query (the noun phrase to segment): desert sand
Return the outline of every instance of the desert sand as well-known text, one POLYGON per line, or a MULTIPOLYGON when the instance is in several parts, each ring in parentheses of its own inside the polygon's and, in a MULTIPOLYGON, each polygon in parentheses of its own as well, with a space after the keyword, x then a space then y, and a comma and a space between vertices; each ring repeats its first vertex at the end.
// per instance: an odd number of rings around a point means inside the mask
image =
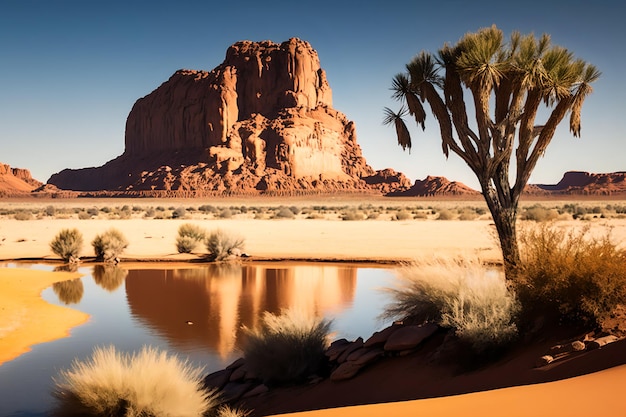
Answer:
MULTIPOLYGON (((178 227, 185 222, 195 223, 209 230, 220 228, 240 234, 246 241, 245 251, 254 259, 272 260, 289 259, 347 261, 400 262, 426 256, 452 256, 464 254, 477 254, 487 261, 500 262, 493 226, 488 219, 468 221, 409 220, 405 221, 374 220, 354 221, 312 220, 257 220, 250 218, 217 220, 177 219, 160 220, 135 218, 124 220, 97 219, 87 220, 49 218, 23 221, 6 218, 0 220, 0 261, 27 259, 58 261, 47 245, 62 228, 75 227, 82 232, 85 242, 82 255, 87 262, 93 254, 90 244, 95 235, 113 227, 121 231, 130 243, 122 258, 123 262, 147 260, 182 261, 202 257, 203 253, 188 255, 177 254, 174 243, 178 227)), ((575 416, 600 412, 621 415, 626 412, 623 400, 623 383, 626 379, 626 366, 614 366, 626 360, 620 358, 611 368, 600 372, 555 382, 414 401, 407 401, 306 412, 302 416, 320 416, 421 415, 515 416, 564 414, 575 416)), ((0 364, 28 350, 30 346, 67 335, 71 328, 89 319, 84 314, 70 309, 49 305, 38 294, 54 282, 74 278, 75 274, 46 272, 13 268, 0 270, 0 364)), ((626 219, 599 219, 590 222, 563 221, 556 223, 566 228, 590 226, 594 233, 605 233, 610 228, 612 237, 618 242, 626 242, 626 219)), ((595 366, 586 372, 604 368, 595 366)))

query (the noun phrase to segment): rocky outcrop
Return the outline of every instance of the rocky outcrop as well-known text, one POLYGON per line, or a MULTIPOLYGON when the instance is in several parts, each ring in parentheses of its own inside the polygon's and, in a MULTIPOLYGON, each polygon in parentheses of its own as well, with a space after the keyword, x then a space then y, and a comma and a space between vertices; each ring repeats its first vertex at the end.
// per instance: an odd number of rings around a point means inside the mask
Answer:
POLYGON ((434 176, 428 176, 423 180, 416 180, 413 186, 407 190, 392 192, 389 194, 392 196, 408 196, 431 197, 446 197, 450 196, 459 197, 473 197, 480 196, 479 192, 459 182, 454 181, 452 182, 444 177, 434 176))
POLYGON ((570 171, 565 173, 562 179, 555 185, 538 184, 526 189, 527 194, 548 195, 594 195, 603 196, 621 195, 626 194, 626 172, 602 173, 593 173, 577 171, 570 171))
POLYGON ((16 168, 12 168, 6 164, 0 163, 0 195, 5 196, 12 196, 12 195, 29 193, 36 188, 42 185, 42 183, 32 178, 30 171, 26 169, 16 168))
POLYGON ((242 41, 230 46, 223 63, 211 71, 179 70, 154 91, 136 102, 127 118, 124 154, 101 167, 62 171, 52 176, 48 182, 61 188, 83 191, 99 190, 138 191, 174 191, 191 192, 198 195, 219 194, 274 193, 284 194, 308 192, 349 191, 368 191, 389 192, 408 188, 408 180, 400 174, 376 173, 366 162, 357 141, 354 123, 332 107, 332 93, 316 52, 308 42, 293 38, 283 43, 242 41))

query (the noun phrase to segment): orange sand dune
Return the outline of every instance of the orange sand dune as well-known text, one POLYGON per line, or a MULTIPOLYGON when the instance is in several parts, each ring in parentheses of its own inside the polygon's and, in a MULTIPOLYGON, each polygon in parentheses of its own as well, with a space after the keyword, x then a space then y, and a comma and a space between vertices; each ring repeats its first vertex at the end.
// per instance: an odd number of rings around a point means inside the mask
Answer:
POLYGON ((339 408, 287 414, 281 414, 282 417, 340 417, 425 416, 431 417, 446 416, 485 417, 517 417, 566 416, 570 417, 599 415, 626 416, 626 401, 624 397, 626 380, 626 364, 594 373, 560 381, 453 396, 420 400, 339 408))

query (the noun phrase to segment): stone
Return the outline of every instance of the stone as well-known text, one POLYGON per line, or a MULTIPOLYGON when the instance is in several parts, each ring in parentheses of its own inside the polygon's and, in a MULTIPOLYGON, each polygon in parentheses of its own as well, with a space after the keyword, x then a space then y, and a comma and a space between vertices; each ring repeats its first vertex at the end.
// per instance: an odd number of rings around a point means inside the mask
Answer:
POLYGON ((608 335, 593 340, 587 341, 586 344, 587 349, 590 350, 597 349, 606 345, 610 343, 612 343, 619 340, 619 338, 613 335, 608 335))
POLYGON ((541 367, 551 363, 554 361, 554 357, 550 355, 545 355, 540 358, 539 358, 535 364, 535 367, 541 367))
POLYGON ((351 353, 347 358, 347 362, 353 362, 359 365, 364 366, 369 364, 385 354, 384 350, 381 348, 361 348, 351 353))
POLYGON ((364 343, 364 347, 371 347, 379 345, 382 346, 384 345, 391 334, 403 326, 401 325, 395 324, 380 331, 373 333, 364 343))
POLYGON ((269 388, 264 384, 260 384, 245 393, 242 398, 247 398, 255 396, 261 395, 268 392, 269 388))
POLYGON ((352 342, 351 343, 337 359, 336 361, 340 364, 346 361, 349 355, 356 350, 362 348, 363 346, 363 341, 362 337, 359 337, 359 338, 352 342))
POLYGON ((244 380, 248 371, 246 364, 244 364, 240 366, 235 368, 231 368, 233 372, 232 373, 229 380, 231 382, 235 382, 244 380))
POLYGON ((326 350, 325 354, 330 361, 336 361, 339 356, 350 346, 351 342, 344 338, 333 341, 327 350, 326 350))
POLYGON ((220 395, 220 399, 226 402, 231 402, 235 401, 239 399, 251 389, 256 385, 251 382, 237 383, 239 382, 230 382, 225 385, 221 391, 220 395))
POLYGON ((354 362, 344 362, 336 369, 332 372, 330 376, 330 380, 335 382, 350 379, 354 377, 364 366, 358 364, 354 362))
POLYGON ((233 371, 232 369, 224 369, 212 373, 206 376, 203 380, 204 385, 209 389, 213 388, 214 389, 221 390, 229 381, 231 375, 233 371))
POLYGON ((437 331, 439 327, 435 324, 429 323, 422 325, 412 325, 404 326, 391 334, 384 346, 384 351, 403 351, 413 349, 437 331))
POLYGON ((244 365, 246 362, 245 358, 242 357, 237 359, 226 367, 226 369, 235 369, 240 367, 244 365))

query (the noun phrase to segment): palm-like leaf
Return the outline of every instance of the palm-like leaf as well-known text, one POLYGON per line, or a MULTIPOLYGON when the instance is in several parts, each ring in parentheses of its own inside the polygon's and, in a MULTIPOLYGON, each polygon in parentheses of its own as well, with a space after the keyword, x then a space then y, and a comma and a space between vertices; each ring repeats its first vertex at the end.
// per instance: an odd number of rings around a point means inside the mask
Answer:
POLYGON ((494 85, 498 84, 503 76, 504 62, 501 61, 506 57, 502 54, 503 42, 503 36, 501 31, 494 26, 483 29, 476 33, 466 34, 459 43, 462 50, 463 51, 457 60, 456 65, 463 80, 468 86, 474 85, 486 90, 491 91, 494 85))
POLYGON ((582 73, 581 81, 576 89, 571 110, 570 121, 570 130, 575 137, 580 137, 581 123, 580 118, 582 106, 585 99, 593 90, 590 84, 598 79, 602 73, 593 65, 586 65, 582 73))
POLYGON ((423 131, 425 128, 425 122, 426 114, 421 102, 415 93, 411 88, 409 78, 407 74, 400 73, 395 76, 392 82, 393 98, 406 102, 409 114, 413 115, 417 124, 422 126, 423 131))
POLYGON ((410 150, 412 145, 409 131, 403 119, 404 115, 405 117, 407 113, 406 107, 402 107, 397 113, 390 109, 386 107, 384 109, 385 116, 383 120, 383 124, 388 125, 392 124, 395 126, 398 142, 404 151, 408 148, 410 152, 410 150))
POLYGON ((437 74, 439 69, 437 63, 432 54, 422 51, 412 59, 406 66, 406 68, 410 77, 410 87, 419 94, 422 101, 424 100, 422 88, 421 87, 422 83, 426 82, 441 87, 443 84, 442 78, 437 74))

